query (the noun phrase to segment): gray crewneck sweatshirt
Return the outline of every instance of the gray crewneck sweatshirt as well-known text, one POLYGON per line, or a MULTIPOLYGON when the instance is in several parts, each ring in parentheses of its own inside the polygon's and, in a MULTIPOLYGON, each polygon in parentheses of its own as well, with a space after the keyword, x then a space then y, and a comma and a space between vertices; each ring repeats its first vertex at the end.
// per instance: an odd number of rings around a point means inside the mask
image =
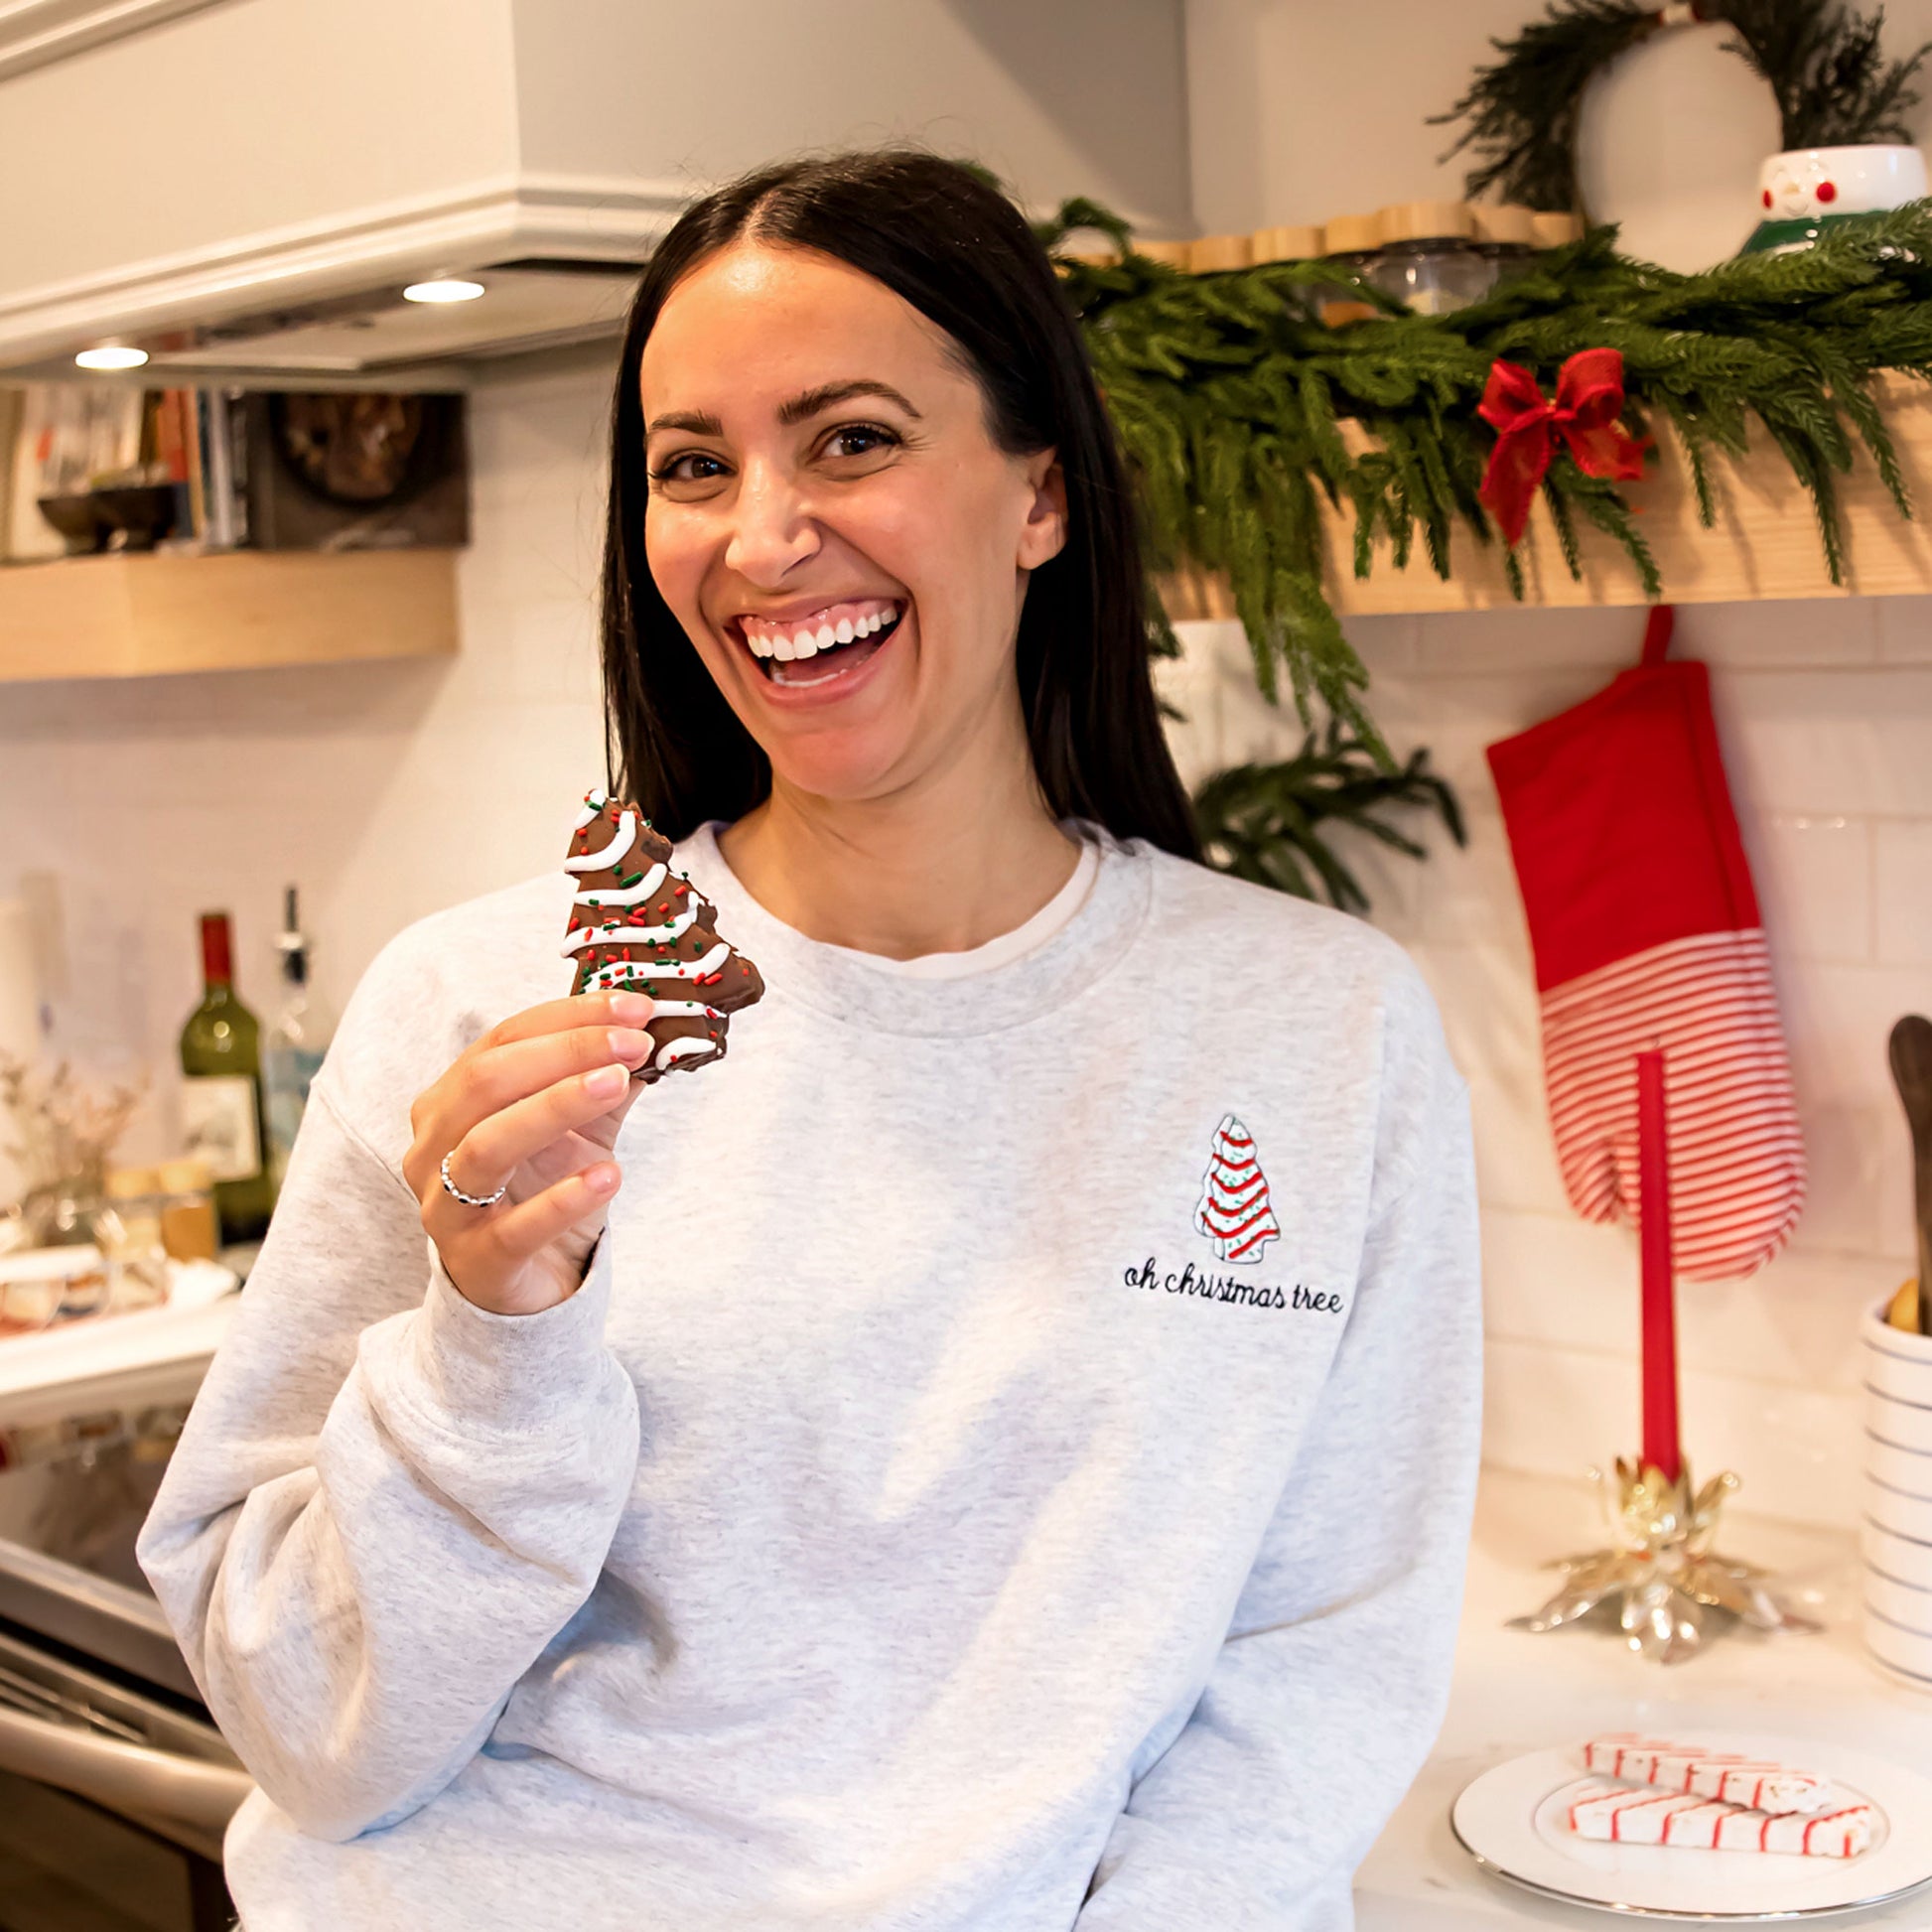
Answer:
POLYGON ((228 1875, 248 1932, 1343 1932, 1353 1869, 1428 1751, 1446 1694, 1474 1475, 1480 1300, 1466 1096, 1412 964, 1369 926, 1144 849, 1110 843, 1076 916, 1027 956, 958 980, 895 975, 781 926, 739 888, 706 830, 680 856, 770 989, 733 1024, 728 1059, 642 1094, 618 1143, 626 1180, 580 1293, 536 1316, 497 1317, 464 1301, 434 1262, 400 1172, 411 1099, 493 1021, 567 987, 559 946, 572 889, 562 873, 434 915, 399 935, 364 975, 320 1077, 267 1243, 167 1474, 139 1552, 217 1721, 260 1784, 228 1834, 228 1875))

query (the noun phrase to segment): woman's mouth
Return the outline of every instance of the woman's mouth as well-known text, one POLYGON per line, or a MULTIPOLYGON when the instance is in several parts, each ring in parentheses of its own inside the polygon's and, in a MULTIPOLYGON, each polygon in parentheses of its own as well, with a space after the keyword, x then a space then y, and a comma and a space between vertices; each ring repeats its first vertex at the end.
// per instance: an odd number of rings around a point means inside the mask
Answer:
POLYGON ((886 598, 868 598, 831 603, 798 619, 779 621, 745 615, 735 624, 755 660, 770 682, 791 688, 826 684, 859 668, 879 651, 897 625, 905 608, 901 601, 886 598))

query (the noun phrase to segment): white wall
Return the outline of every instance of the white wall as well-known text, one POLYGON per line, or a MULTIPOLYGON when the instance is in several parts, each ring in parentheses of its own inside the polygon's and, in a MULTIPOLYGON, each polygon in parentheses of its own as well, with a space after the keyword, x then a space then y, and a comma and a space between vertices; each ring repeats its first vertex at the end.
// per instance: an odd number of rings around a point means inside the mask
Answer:
POLYGON ((207 906, 233 910, 242 996, 265 1019, 272 1004, 280 884, 299 883, 318 949, 318 984, 338 1008, 375 948, 404 922, 438 906, 554 866, 581 793, 603 775, 593 625, 608 378, 600 360, 482 390, 473 399, 475 544, 460 563, 462 653, 443 659, 154 679, 0 686, 0 897, 11 896, 21 871, 54 871, 65 902, 70 982, 58 1003, 62 1043, 98 1060, 143 1059, 162 1067, 162 1084, 134 1151, 165 1145, 172 1117, 173 1036, 200 994, 195 913, 207 906))

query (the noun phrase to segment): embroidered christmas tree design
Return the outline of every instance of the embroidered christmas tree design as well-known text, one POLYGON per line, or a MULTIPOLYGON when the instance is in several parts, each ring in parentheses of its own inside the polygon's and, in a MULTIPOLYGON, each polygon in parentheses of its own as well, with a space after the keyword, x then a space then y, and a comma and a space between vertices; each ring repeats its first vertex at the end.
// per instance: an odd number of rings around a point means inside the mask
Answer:
POLYGON ((1252 1138, 1238 1119, 1231 1114, 1223 1117, 1214 1139, 1194 1221, 1198 1231, 1209 1237, 1219 1260, 1241 1264, 1260 1261, 1266 1243, 1281 1236, 1272 1209, 1269 1186, 1252 1138))

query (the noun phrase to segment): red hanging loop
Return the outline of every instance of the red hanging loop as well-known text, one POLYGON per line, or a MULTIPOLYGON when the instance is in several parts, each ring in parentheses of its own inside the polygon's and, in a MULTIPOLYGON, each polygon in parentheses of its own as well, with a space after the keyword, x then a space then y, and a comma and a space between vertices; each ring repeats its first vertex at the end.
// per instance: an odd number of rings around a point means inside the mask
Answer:
POLYGON ((1674 607, 1666 603, 1651 606, 1647 620, 1643 642, 1641 664, 1646 668, 1654 668, 1666 662, 1674 627, 1674 607))

